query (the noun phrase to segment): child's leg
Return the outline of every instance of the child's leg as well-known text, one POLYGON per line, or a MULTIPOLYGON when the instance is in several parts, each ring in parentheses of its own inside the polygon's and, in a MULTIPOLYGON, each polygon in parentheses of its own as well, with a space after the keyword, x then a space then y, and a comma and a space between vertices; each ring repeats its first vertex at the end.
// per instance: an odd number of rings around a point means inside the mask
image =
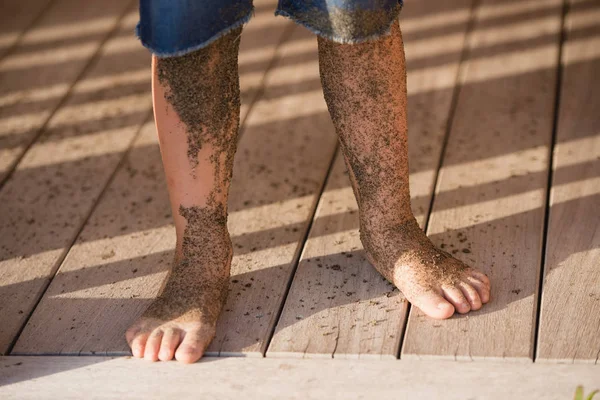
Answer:
POLYGON ((240 102, 237 62, 240 27, 201 50, 180 57, 166 58, 153 58, 153 93, 155 117, 177 236, 176 254, 171 273, 160 295, 143 315, 127 332, 126 336, 134 356, 154 360, 169 360, 173 358, 186 362, 193 362, 199 359, 214 336, 216 322, 227 294, 232 248, 227 229, 227 199, 238 132, 240 102))
POLYGON ((467 266, 444 251, 436 249, 419 227, 411 211, 409 195, 406 106, 407 99, 404 52, 400 29, 396 22, 390 35, 360 44, 338 44, 322 37, 318 37, 321 78, 327 104, 339 137, 360 210, 360 227, 361 239, 371 262, 384 276, 398 287, 411 303, 433 318, 448 318, 456 311, 463 313, 478 309, 489 300, 490 286, 489 279, 483 274, 467 266))

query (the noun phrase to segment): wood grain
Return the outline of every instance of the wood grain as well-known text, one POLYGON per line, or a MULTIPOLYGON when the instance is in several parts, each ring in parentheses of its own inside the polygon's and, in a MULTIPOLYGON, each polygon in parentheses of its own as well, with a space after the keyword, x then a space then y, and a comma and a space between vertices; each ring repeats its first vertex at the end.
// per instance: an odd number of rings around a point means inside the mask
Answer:
POLYGON ((599 387, 598 368, 587 365, 568 365, 489 363, 483 368, 478 364, 431 361, 300 360, 236 358, 205 358, 197 364, 185 365, 176 362, 154 363, 128 358, 86 357, 28 357, 0 357, 0 396, 4 399, 80 399, 82 393, 89 393, 95 399, 139 399, 190 398, 192 392, 194 398, 220 399, 350 399, 390 398, 399 400, 428 399, 461 400, 467 399, 478 400, 531 399, 532 393, 545 400, 562 400, 572 398, 577 386, 583 384, 586 394, 599 387))
POLYGON ((65 104, 52 117, 39 140, 29 150, 14 173, 0 192, 0 253, 0 312, 4 319, 0 327, 0 352, 5 352, 36 304, 92 209, 144 120, 148 117, 151 106, 148 72, 144 72, 143 80, 132 72, 148 67, 149 59, 147 52, 137 44, 137 39, 130 33, 138 16, 133 12, 123 19, 116 37, 106 43, 97 62, 76 85, 65 104))
POLYGON ((437 185, 428 234, 436 244, 467 263, 479 268, 490 277, 492 284, 492 300, 482 310, 442 321, 429 319, 415 307, 411 310, 401 358, 506 359, 531 361, 533 348, 549 161, 548 157, 553 125, 553 111, 561 19, 561 2, 553 0, 538 2, 544 6, 520 15, 522 3, 482 0, 476 12, 476 20, 470 36, 468 57, 461 70, 461 87, 451 131, 437 185), (548 43, 535 42, 540 37, 548 43))
POLYGON ((0 110, 0 184, 4 181, 33 141, 38 137, 40 130, 45 126, 65 97, 73 84, 80 76, 127 8, 132 2, 115 0, 86 2, 86 6, 82 7, 81 2, 74 0, 57 0, 32 28, 27 31, 20 41, 18 46, 5 58, 0 61, 0 99, 2 106, 0 110))
MULTIPOLYGON (((346 173, 342 155, 338 155, 319 204, 305 248, 281 317, 267 354, 270 358, 291 356, 304 357, 396 358, 406 318, 407 304, 403 296, 378 274, 365 258, 358 231, 358 209, 346 173)), ((462 13, 464 29, 443 40, 445 51, 446 61, 442 68, 428 69, 428 62, 434 62, 437 56, 428 49, 432 43, 424 34, 418 23, 421 18, 437 11, 443 6, 442 1, 408 3, 403 10, 400 25, 408 24, 408 28, 404 35, 408 67, 409 123, 409 153, 411 169, 410 184, 413 209, 421 226, 425 224, 449 115, 454 83, 456 79, 469 13, 462 13), (449 54, 446 49, 456 49, 449 54)), ((470 1, 456 3, 458 9, 469 9, 470 1)))
POLYGON ((551 191, 541 311, 537 355, 537 361, 552 362, 577 362, 598 363, 600 352, 600 215, 598 211, 600 205, 600 119, 598 113, 600 102, 597 90, 600 86, 600 77, 597 72, 600 67, 600 29, 593 16, 600 16, 600 2, 570 1, 566 24, 566 41, 563 48, 562 59, 563 68, 556 145, 554 149, 553 175, 551 191))

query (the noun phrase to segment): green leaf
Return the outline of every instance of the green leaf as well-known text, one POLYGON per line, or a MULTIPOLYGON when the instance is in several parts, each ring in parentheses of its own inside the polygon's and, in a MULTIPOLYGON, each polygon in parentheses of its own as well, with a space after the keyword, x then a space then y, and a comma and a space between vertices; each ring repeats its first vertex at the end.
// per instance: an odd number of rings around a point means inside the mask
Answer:
POLYGON ((591 393, 590 393, 586 399, 587 400, 592 400, 595 395, 600 392, 600 390, 596 390, 591 393))
POLYGON ((583 397, 584 396, 583 387, 581 386, 577 386, 574 398, 574 400, 584 400, 583 397))

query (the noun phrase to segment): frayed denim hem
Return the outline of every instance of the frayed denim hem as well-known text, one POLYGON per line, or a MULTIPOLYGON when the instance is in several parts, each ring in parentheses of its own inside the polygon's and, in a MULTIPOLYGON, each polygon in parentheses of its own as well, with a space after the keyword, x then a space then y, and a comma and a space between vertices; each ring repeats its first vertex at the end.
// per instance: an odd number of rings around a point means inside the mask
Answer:
POLYGON ((388 36, 391 32, 392 27, 394 23, 399 23, 398 20, 399 15, 402 8, 402 3, 400 2, 393 12, 390 22, 379 31, 367 36, 358 38, 348 38, 322 31, 322 30, 306 21, 301 19, 286 11, 278 8, 275 12, 275 16, 282 16, 288 18, 297 24, 306 28, 310 31, 319 36, 340 44, 357 44, 376 40, 384 36, 388 36))
POLYGON ((136 35, 144 47, 150 50, 153 55, 163 58, 182 56, 206 47, 227 34, 236 29, 249 22, 254 14, 254 6, 248 13, 248 14, 228 27, 218 32, 207 40, 197 45, 190 46, 185 49, 179 50, 172 52, 160 51, 155 49, 141 38, 140 31, 140 23, 136 24, 135 33, 136 35))

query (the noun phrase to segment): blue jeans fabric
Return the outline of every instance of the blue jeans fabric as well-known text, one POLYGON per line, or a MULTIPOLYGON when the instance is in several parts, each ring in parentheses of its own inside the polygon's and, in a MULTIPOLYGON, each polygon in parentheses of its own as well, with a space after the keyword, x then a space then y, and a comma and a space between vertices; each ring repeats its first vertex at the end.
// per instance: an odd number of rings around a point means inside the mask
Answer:
MULTIPOLYGON (((253 12, 252 0, 140 0, 140 20, 135 30, 142 43, 146 47, 154 54, 160 57, 179 56, 203 48, 227 33, 249 21, 253 12)), ((279 0, 275 14, 288 17, 319 35, 339 43, 357 43, 377 38, 388 33, 392 25, 397 18, 402 5, 402 0, 279 0)))

